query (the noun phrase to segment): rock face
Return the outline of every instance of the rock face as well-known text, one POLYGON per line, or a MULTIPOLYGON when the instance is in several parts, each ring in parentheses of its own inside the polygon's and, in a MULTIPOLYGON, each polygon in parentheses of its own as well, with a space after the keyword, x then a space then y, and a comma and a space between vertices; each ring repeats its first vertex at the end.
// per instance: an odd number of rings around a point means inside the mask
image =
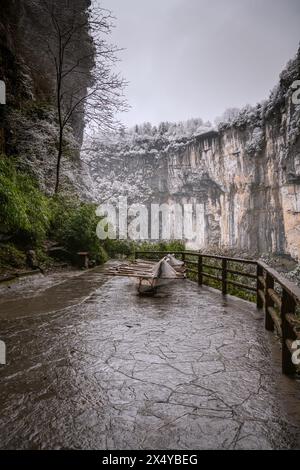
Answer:
POLYGON ((93 176, 97 184, 99 201, 109 198, 113 199, 120 194, 128 196, 131 202, 161 202, 197 203, 203 206, 201 233, 196 248, 233 248, 250 254, 271 252, 289 254, 297 260, 300 255, 300 106, 293 103, 292 97, 294 92, 291 86, 300 76, 300 50, 295 59, 290 62, 280 78, 280 83, 273 91, 269 99, 253 108, 247 107, 230 122, 220 124, 218 129, 188 138, 171 140, 163 135, 123 136, 111 142, 96 140, 91 143, 86 157, 90 162, 93 176))
MULTIPOLYGON (((56 44, 53 38, 50 16, 46 11, 45 5, 64 7, 61 0, 53 0, 47 3, 40 0, 1 0, 0 34, 0 79, 5 81, 7 92, 7 106, 0 106, 0 152, 4 152, 8 155, 19 156, 21 165, 32 173, 38 178, 41 188, 47 192, 53 193, 57 152, 57 138, 58 134, 57 113, 55 98, 55 70, 54 65, 46 51, 48 46, 55 50, 56 44)), ((74 187, 80 191, 85 179, 81 177, 82 169, 79 150, 82 143, 84 126, 84 115, 78 113, 72 120, 65 134, 66 145, 69 149, 68 158, 64 158, 62 164, 62 183, 67 187, 74 187)), ((78 39, 78 49, 86 51, 87 56, 91 57, 90 63, 86 64, 86 83, 83 83, 85 78, 81 79, 82 93, 89 87, 89 71, 93 64, 93 42, 87 30, 82 29, 81 35, 78 39)), ((72 24, 73 7, 77 15, 81 15, 86 20, 91 0, 72 0, 72 9, 65 6, 65 11, 70 13, 64 20, 67 29, 68 23, 72 24)), ((67 88, 71 89, 74 85, 74 75, 70 75, 65 81, 67 88)))

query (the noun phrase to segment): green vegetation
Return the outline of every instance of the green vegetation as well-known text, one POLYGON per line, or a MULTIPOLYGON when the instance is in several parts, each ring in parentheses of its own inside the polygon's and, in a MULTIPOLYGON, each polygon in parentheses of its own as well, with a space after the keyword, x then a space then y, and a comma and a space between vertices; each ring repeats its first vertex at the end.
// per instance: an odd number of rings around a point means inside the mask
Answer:
POLYGON ((107 260, 108 256, 112 257, 119 253, 127 255, 131 253, 132 244, 115 241, 108 241, 100 242, 96 234, 96 227, 99 221, 95 211, 96 207, 93 203, 82 202, 78 199, 59 195, 51 197, 47 196, 40 190, 34 177, 18 169, 20 163, 18 159, 1 155, 0 160, 0 203, 1 207, 0 220, 0 233, 2 242, 0 244, 0 267, 23 268, 26 263, 25 250, 35 249, 38 262, 45 266, 51 265, 51 260, 47 255, 45 245, 49 240, 62 246, 69 252, 73 254, 79 251, 88 251, 91 258, 99 265, 107 260))
POLYGON ((95 260, 98 265, 104 262, 108 259, 105 249, 101 244, 96 234, 96 228, 99 220, 95 212, 96 206, 91 203, 81 202, 75 199, 68 198, 57 195, 49 200, 49 205, 51 209, 51 221, 49 233, 49 237, 62 245, 72 253, 76 253, 80 251, 88 251, 91 259, 95 260))
POLYGON ((26 261, 26 257, 24 253, 13 245, 11 244, 8 244, 4 245, 0 245, 0 268, 5 268, 6 266, 10 266, 17 269, 22 268, 25 266, 26 261))
POLYGON ((154 243, 112 240, 99 241, 96 234, 96 229, 99 219, 95 212, 96 207, 93 203, 82 202, 78 199, 61 195, 47 196, 40 190, 34 177, 20 170, 21 162, 15 158, 2 156, 0 158, 0 202, 1 206, 0 223, 0 230, 1 238, 8 241, 0 243, 0 268, 8 266, 15 268, 23 268, 26 263, 25 250, 34 248, 39 263, 46 267, 52 263, 47 254, 45 244, 50 241, 56 243, 64 248, 71 255, 81 251, 88 251, 91 259, 100 264, 111 258, 118 256, 130 256, 136 250, 149 251, 167 251, 171 252, 184 250, 184 243, 176 241, 154 243))
MULTIPOLYGON (((220 260, 216 259, 204 259, 203 261, 207 266, 203 267, 203 272, 209 275, 217 277, 220 279, 222 275, 222 268, 220 260)), ((253 302, 256 302, 256 295, 254 293, 228 283, 227 286, 227 293, 234 296, 253 302)), ((232 281, 255 288, 256 284, 255 280, 248 278, 244 276, 230 273, 227 273, 227 280, 232 281)), ((227 268, 242 273, 255 274, 255 268, 252 266, 244 266, 240 263, 236 263, 231 261, 227 263, 227 268)), ((198 281, 197 264, 197 258, 194 256, 187 256, 186 260, 189 268, 197 272, 188 272, 188 278, 196 282, 198 281)), ((203 284, 214 288, 218 290, 222 290, 222 281, 220 280, 210 278, 203 275, 203 284)))
POLYGON ((114 258, 118 256, 119 255, 124 256, 126 257, 132 255, 135 245, 133 241, 113 240, 106 239, 108 240, 103 241, 103 246, 110 258, 114 258))
POLYGON ((0 219, 0 232, 3 234, 8 234, 13 236, 14 241, 35 245, 40 243, 45 239, 50 223, 50 212, 47 198, 39 189, 36 182, 29 175, 19 172, 16 168, 15 159, 0 157, 0 204, 1 208, 0 219))
POLYGON ((185 250, 185 246, 183 241, 177 240, 169 240, 171 241, 149 242, 145 241, 137 243, 137 242, 133 244, 133 250, 131 251, 145 251, 166 252, 171 253, 179 251, 183 251, 185 250))

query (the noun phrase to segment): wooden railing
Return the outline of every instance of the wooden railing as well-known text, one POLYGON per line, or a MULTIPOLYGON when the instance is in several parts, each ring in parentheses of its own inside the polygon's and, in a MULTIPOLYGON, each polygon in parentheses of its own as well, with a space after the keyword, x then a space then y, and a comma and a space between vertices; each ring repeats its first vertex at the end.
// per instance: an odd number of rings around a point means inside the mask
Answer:
MULTIPOLYGON (((296 366, 292 360, 292 356, 295 351, 295 342, 300 339, 300 288, 285 279, 276 271, 260 261, 211 255, 190 251, 179 251, 171 253, 186 262, 188 274, 201 285, 213 282, 214 286, 222 291, 223 296, 229 294, 236 295, 241 291, 253 294, 248 300, 256 300, 257 308, 264 311, 265 319, 265 328, 269 331, 276 331, 282 342, 282 373, 289 375, 296 373, 296 366)), ((164 251, 135 251, 135 259, 142 257, 158 259, 168 254, 164 251)))
POLYGON ((293 346, 296 340, 300 340, 300 319, 297 313, 300 302, 300 288, 283 278, 279 273, 262 262, 258 261, 257 264, 257 308, 264 309, 265 315, 265 327, 268 331, 272 331, 276 330, 282 341, 282 370, 284 374, 290 375, 296 373, 296 368, 291 359, 294 350, 293 346))

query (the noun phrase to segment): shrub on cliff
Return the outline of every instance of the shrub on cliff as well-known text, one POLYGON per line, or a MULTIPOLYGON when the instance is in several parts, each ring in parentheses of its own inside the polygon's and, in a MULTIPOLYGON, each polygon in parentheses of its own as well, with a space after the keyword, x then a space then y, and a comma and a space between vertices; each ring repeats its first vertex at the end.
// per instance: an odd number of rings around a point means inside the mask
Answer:
POLYGON ((9 235, 16 240, 20 240, 24 243, 35 244, 40 242, 45 238, 50 222, 50 215, 47 197, 39 190, 36 182, 30 175, 22 173, 17 170, 14 159, 0 156, 0 203, 1 207, 0 220, 0 233, 9 235))
POLYGON ((89 251, 90 257, 100 264, 107 260, 107 254, 96 234, 96 229, 99 219, 95 214, 96 207, 93 203, 80 202, 76 199, 72 199, 61 196, 56 196, 50 200, 51 214, 51 226, 50 233, 51 237, 64 245, 67 249, 73 253, 81 251, 89 251))
POLYGON ((112 259, 118 255, 130 256, 134 251, 134 244, 132 241, 128 240, 112 240, 108 239, 104 241, 103 242, 103 246, 105 250, 112 259))
POLYGON ((99 263, 105 261, 107 256, 96 235, 96 227, 99 220, 96 216, 94 204, 81 203, 75 198, 57 197, 51 198, 46 196, 38 187, 36 180, 28 174, 18 170, 15 159, 1 156, 0 161, 0 203, 1 207, 0 218, 0 232, 5 240, 7 238, 25 248, 30 245, 34 247, 41 246, 44 240, 51 237, 62 243, 72 252, 81 251, 89 251, 94 259, 99 263))
POLYGON ((183 241, 179 240, 168 240, 170 241, 165 240, 167 241, 152 242, 148 242, 146 241, 138 243, 135 243, 135 250, 138 251, 156 251, 167 252, 172 253, 178 251, 184 251, 185 249, 185 245, 183 241))

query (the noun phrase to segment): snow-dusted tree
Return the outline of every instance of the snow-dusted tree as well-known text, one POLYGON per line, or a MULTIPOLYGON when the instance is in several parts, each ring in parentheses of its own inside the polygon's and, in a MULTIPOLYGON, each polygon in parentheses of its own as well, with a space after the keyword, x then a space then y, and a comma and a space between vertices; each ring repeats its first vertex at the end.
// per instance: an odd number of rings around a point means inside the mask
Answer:
POLYGON ((158 130, 161 135, 166 134, 168 132, 170 125, 170 123, 168 122, 161 122, 159 125, 158 130))
POLYGON ((148 136, 152 135, 152 127, 151 123, 147 122, 146 121, 143 125, 143 134, 148 135, 148 136))
POLYGON ((215 123, 217 126, 222 123, 230 123, 232 122, 239 116, 240 110, 239 108, 227 108, 223 113, 223 114, 215 119, 215 123))
POLYGON ((33 0, 38 13, 42 14, 47 23, 39 47, 40 51, 46 54, 49 63, 53 71, 55 91, 55 102, 59 132, 57 139, 57 153, 55 193, 59 190, 61 160, 64 152, 64 137, 67 126, 74 126, 79 116, 91 125, 95 124, 100 130, 115 129, 119 124, 115 119, 116 113, 125 109, 125 103, 123 95, 124 81, 114 69, 119 49, 110 43, 108 38, 112 30, 114 19, 110 11, 104 9, 96 3, 90 6, 90 0, 33 0))

